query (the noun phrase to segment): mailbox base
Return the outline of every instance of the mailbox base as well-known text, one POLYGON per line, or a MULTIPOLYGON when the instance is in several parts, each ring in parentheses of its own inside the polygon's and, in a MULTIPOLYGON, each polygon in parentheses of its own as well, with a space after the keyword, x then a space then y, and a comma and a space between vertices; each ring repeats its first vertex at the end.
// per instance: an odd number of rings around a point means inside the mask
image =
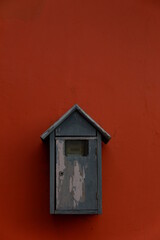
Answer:
POLYGON ((98 214, 98 210, 55 210, 55 214, 78 214, 76 215, 83 214, 98 214))

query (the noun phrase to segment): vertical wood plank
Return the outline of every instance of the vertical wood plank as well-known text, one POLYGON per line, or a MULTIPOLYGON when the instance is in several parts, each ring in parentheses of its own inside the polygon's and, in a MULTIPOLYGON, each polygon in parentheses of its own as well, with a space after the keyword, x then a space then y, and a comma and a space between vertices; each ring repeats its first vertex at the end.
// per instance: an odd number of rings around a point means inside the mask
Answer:
POLYGON ((54 141, 55 134, 53 131, 50 135, 50 214, 54 214, 55 212, 55 139, 54 141))
POLYGON ((99 149, 97 149, 98 165, 98 214, 102 214, 102 148, 101 135, 98 131, 97 134, 98 141, 97 146, 98 144, 97 148, 99 149))

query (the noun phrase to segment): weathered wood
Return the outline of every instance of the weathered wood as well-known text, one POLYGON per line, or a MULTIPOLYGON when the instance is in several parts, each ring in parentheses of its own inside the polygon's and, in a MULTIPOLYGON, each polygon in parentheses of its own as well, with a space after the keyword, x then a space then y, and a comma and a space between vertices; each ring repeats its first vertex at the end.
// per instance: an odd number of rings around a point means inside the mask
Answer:
POLYGON ((110 140, 110 135, 107 133, 76 104, 41 136, 42 140, 45 140, 49 135, 50 143, 50 214, 102 214, 102 167, 101 156, 102 152, 101 145, 102 141, 106 143, 110 140))
POLYGON ((59 139, 61 140, 56 140, 56 210, 73 210, 73 211, 82 209, 89 210, 93 210, 97 209, 97 157, 96 153, 97 143, 97 139, 93 139, 89 140, 88 152, 88 156, 65 156, 65 140, 59 139))
POLYGON ((55 146, 54 133, 53 131, 50 135, 50 214, 54 214, 55 210, 55 146))
POLYGON ((98 141, 97 145, 97 149, 98 165, 98 193, 97 191, 98 195, 97 194, 98 202, 98 214, 102 214, 102 158, 101 160, 102 153, 101 148, 102 148, 101 144, 102 144, 101 140, 101 136, 99 132, 97 132, 97 141, 98 141))

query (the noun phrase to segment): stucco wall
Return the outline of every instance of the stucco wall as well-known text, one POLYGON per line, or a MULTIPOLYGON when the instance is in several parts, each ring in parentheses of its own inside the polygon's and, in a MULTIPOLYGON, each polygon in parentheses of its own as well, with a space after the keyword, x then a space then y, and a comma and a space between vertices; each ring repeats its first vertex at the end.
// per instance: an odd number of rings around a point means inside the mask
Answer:
POLYGON ((88 0, 70 1, 60 0, 56 1, 48 0, 6 0, 0 2, 0 126, 0 240, 51 240, 73 239, 142 240, 160 240, 160 235, 160 2, 156 0, 102 0, 88 0), (49 155, 48 146, 41 142, 40 135, 56 120, 75 103, 79 104, 86 112, 111 134, 112 138, 108 145, 103 145, 103 214, 99 216, 50 216, 49 211, 49 155))

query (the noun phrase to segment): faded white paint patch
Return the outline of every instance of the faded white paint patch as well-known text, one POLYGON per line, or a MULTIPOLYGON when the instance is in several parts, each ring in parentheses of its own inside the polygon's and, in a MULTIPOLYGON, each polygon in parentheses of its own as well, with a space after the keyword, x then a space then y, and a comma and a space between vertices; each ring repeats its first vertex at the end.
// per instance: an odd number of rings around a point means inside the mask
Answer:
POLYGON ((57 148, 58 152, 57 150, 57 156, 58 160, 57 163, 58 165, 57 166, 59 171, 65 171, 63 170, 67 167, 65 167, 65 163, 64 148, 64 141, 58 140, 57 143, 57 148))
POLYGON ((72 177, 70 177, 69 190, 71 193, 72 191, 73 186, 72 181, 72 177))
POLYGON ((79 201, 80 203, 83 198, 84 200, 84 189, 85 171, 84 166, 82 170, 81 167, 81 165, 80 167, 78 161, 75 161, 74 164, 73 176, 70 177, 70 182, 69 191, 72 192, 73 196, 73 205, 75 209, 79 204, 79 201))
POLYGON ((57 140, 56 143, 57 150, 57 154, 56 158, 57 156, 56 169, 56 203, 58 208, 59 204, 59 194, 61 191, 61 190, 63 183, 64 178, 64 174, 61 175, 60 173, 64 173, 65 168, 66 168, 65 164, 64 147, 64 141, 60 140, 57 140))

